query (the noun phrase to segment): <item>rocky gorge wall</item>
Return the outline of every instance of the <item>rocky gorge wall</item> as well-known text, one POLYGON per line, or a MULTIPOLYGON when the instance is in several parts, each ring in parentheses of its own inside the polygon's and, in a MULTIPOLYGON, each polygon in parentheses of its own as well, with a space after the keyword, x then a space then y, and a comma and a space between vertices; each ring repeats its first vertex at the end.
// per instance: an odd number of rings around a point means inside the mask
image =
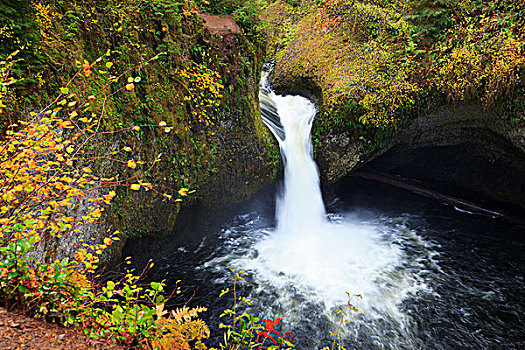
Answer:
MULTIPOLYGON (((256 191, 273 180, 279 165, 278 147, 260 119, 258 99, 258 84, 264 56, 264 37, 247 22, 237 25, 231 16, 226 19, 227 25, 223 27, 224 18, 201 15, 193 2, 151 1, 50 1, 31 4, 11 3, 2 9, 0 15, 11 23, 11 36, 2 37, 2 55, 6 55, 17 44, 8 40, 18 35, 28 41, 13 74, 28 77, 18 86, 8 108, 9 118, 21 118, 54 98, 59 90, 75 73, 82 62, 93 62, 99 57, 112 62, 95 69, 90 77, 81 77, 71 89, 80 97, 99 88, 107 78, 104 74, 129 71, 135 81, 133 90, 110 94, 105 101, 104 130, 111 131, 134 125, 166 123, 170 131, 145 127, 136 132, 120 132, 101 138, 89 147, 90 152, 99 155, 109 154, 114 149, 130 148, 129 158, 147 163, 162 153, 161 161, 147 171, 145 181, 152 183, 158 191, 172 193, 172 199, 141 190, 136 192, 128 186, 118 187, 112 203, 107 207, 98 223, 84 229, 81 235, 58 238, 49 237, 43 240, 45 254, 49 259, 70 255, 80 244, 80 240, 100 242, 104 236, 118 230, 121 237, 162 236, 173 232, 181 211, 200 212, 195 217, 206 217, 202 212, 212 212, 248 198, 256 191), (147 66, 137 68, 143 60, 159 57, 147 66), (181 188, 189 189, 179 194, 181 188)), ((132 169, 118 164, 103 161, 95 164, 94 171, 109 176, 119 174, 123 177, 132 174, 132 169)), ((83 204, 70 209, 75 215, 81 216, 86 210, 83 204)), ((111 254, 115 257, 122 247, 123 239, 111 254)))
POLYGON ((427 188, 450 195, 462 198, 486 208, 498 210, 504 213, 521 215, 525 207, 525 131, 523 127, 511 128, 503 122, 494 119, 492 114, 479 105, 462 105, 464 106, 443 107, 436 112, 421 116, 380 149, 366 157, 366 161, 358 171, 369 171, 389 174, 391 176, 418 180, 427 188))

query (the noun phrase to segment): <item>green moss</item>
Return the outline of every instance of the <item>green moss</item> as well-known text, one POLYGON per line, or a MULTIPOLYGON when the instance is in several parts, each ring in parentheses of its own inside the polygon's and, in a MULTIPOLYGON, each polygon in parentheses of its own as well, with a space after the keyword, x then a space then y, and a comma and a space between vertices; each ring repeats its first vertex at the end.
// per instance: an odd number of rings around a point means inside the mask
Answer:
MULTIPOLYGON (((64 85, 76 72, 84 61, 93 62, 99 57, 103 58, 93 69, 93 74, 89 79, 79 78, 74 91, 81 98, 95 93, 104 85, 109 76, 128 71, 108 94, 105 101, 103 127, 109 131, 132 125, 167 123, 172 129, 168 134, 158 128, 141 128, 140 132, 120 132, 116 135, 102 137, 93 142, 91 152, 103 154, 114 148, 132 147, 131 158, 148 163, 162 152, 162 161, 147 173, 145 181, 153 182, 158 190, 175 194, 172 201, 149 193, 137 192, 124 188, 119 189, 113 205, 106 212, 106 224, 126 235, 166 234, 173 229, 181 204, 174 201, 178 196, 177 191, 183 187, 197 191, 184 199, 181 206, 190 205, 197 201, 206 207, 213 208, 233 199, 238 200, 244 199, 273 178, 277 166, 275 145, 260 119, 257 97, 257 85, 263 61, 265 43, 255 24, 243 23, 244 34, 222 37, 210 34, 191 7, 187 7, 186 2, 162 1, 138 1, 132 2, 113 0, 102 2, 49 0, 39 2, 49 6, 47 15, 54 20, 46 25, 33 19, 31 25, 43 33, 36 41, 34 50, 42 55, 43 62, 38 81, 27 81, 16 90, 18 103, 11 109, 21 117, 27 108, 35 108, 58 94, 58 88, 64 85), (198 101, 185 99, 194 84, 180 73, 196 66, 200 73, 220 76, 216 82, 225 86, 219 107, 203 109, 214 123, 209 125, 197 119, 192 111, 203 110, 198 101), (115 91, 126 83, 128 77, 140 77, 133 91, 115 91), (160 54, 159 59, 137 70, 142 61, 160 54), (111 68, 106 68, 107 61, 112 63, 111 68)), ((125 164, 121 166, 108 162, 101 162, 95 170, 109 174, 130 174, 125 164)), ((103 99, 97 99, 92 107, 95 113, 101 112, 103 99)), ((33 58, 28 58, 28 65, 33 64, 33 58)), ((239 3, 235 9, 246 5, 239 3)))
MULTIPOLYGON (((519 125, 525 122, 523 105, 525 61, 524 48, 521 40, 524 27, 523 5, 510 1, 490 1, 464 0, 451 2, 419 0, 412 2, 401 1, 339 0, 304 1, 298 6, 291 6, 289 1, 274 1, 265 12, 270 40, 269 53, 275 60, 274 85, 279 92, 302 94, 314 100, 320 109, 313 128, 313 141, 319 146, 321 142, 329 143, 341 136, 350 139, 355 146, 339 152, 356 152, 356 146, 360 154, 372 153, 418 117, 437 105, 445 103, 476 103, 487 109, 501 111, 494 115, 509 124, 519 125)), ((334 144, 323 149, 315 148, 318 154, 341 146, 334 144)))

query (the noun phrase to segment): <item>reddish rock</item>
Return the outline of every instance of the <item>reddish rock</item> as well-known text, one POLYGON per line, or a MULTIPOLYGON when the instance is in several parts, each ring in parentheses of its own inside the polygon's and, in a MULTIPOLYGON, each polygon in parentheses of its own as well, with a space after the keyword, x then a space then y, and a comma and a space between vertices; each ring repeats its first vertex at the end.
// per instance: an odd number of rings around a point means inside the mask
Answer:
POLYGON ((232 16, 228 16, 222 17, 204 14, 199 14, 199 17, 205 21, 205 26, 212 34, 225 35, 232 34, 236 34, 240 33, 240 28, 234 20, 232 16))

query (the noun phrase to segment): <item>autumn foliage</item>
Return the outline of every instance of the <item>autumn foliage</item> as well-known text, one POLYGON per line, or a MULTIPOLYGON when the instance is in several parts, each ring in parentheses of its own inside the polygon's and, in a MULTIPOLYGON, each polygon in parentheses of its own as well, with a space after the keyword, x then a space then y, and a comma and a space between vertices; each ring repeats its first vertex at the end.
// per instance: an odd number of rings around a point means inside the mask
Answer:
MULTIPOLYGON (((490 108, 512 102, 516 95, 519 100, 525 68, 523 32, 523 5, 513 1, 441 0, 396 1, 372 0, 316 0, 292 7, 287 1, 275 1, 268 7, 269 33, 276 61, 275 80, 298 81, 310 80, 322 93, 322 109, 334 123, 329 126, 358 125, 374 129, 379 133, 389 128, 395 129, 403 119, 409 118, 428 103, 477 101, 482 106, 490 108)), ((518 118, 524 120, 522 111, 518 118)))
MULTIPOLYGON (((164 130, 169 128, 164 121, 154 125, 136 125, 108 131, 102 125, 106 101, 109 95, 129 91, 131 82, 120 82, 127 72, 119 76, 108 76, 106 85, 99 91, 84 97, 74 92, 76 79, 89 79, 93 74, 93 68, 102 58, 90 63, 85 61, 71 80, 62 88, 54 101, 37 113, 31 113, 28 118, 11 124, 0 143, 0 299, 8 307, 21 309, 32 315, 74 326, 95 337, 105 337, 125 343, 160 349, 190 349, 190 345, 202 350, 206 348, 202 341, 209 336, 209 328, 196 316, 206 308, 184 308, 169 312, 163 310, 166 300, 163 282, 152 282, 143 286, 140 281, 150 264, 140 276, 128 269, 103 284, 95 274, 104 250, 120 239, 117 231, 99 242, 84 242, 77 250, 74 259, 67 258, 53 260, 53 256, 39 256, 35 249, 51 238, 59 239, 81 234, 83 230, 101 217, 105 205, 109 204, 119 188, 128 187, 133 190, 150 190, 171 199, 172 195, 158 190, 143 179, 143 174, 154 166, 159 157, 149 164, 129 158, 130 146, 100 154, 90 148, 100 138, 109 134, 140 131, 140 127, 158 127, 164 130), (117 169, 131 169, 127 176, 95 174, 101 170, 100 162, 110 162, 117 169), (95 104, 97 99, 103 100, 99 105, 95 104)), ((9 87, 17 81, 9 76, 10 70, 15 62, 15 53, 0 63, 0 107, 9 103, 9 87)), ((177 190, 177 196, 188 196, 188 189, 177 190)), ((177 288, 171 295, 179 293, 177 288)))
POLYGON ((238 282, 243 279, 247 273, 243 270, 237 271, 230 269, 234 276, 233 290, 228 288, 220 293, 221 297, 229 293, 233 294, 233 308, 224 310, 219 317, 226 321, 222 322, 218 327, 225 329, 224 338, 224 342, 219 344, 220 348, 229 350, 238 349, 260 350, 265 349, 271 350, 286 349, 295 349, 293 336, 290 331, 284 332, 280 332, 275 327, 281 322, 281 318, 271 319, 262 319, 249 313, 238 311, 242 303, 245 306, 251 306, 251 300, 238 294, 238 282))

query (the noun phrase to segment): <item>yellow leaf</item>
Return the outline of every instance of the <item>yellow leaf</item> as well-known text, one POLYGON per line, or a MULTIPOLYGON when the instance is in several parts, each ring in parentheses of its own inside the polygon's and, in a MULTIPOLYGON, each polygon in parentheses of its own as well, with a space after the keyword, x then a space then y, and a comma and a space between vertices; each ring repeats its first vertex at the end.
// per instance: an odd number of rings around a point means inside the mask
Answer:
POLYGON ((65 121, 63 121, 59 123, 59 127, 62 128, 67 128, 70 124, 71 126, 71 122, 67 120, 65 121))
POLYGON ((135 169, 137 165, 135 161, 133 160, 129 160, 127 163, 128 167, 133 168, 131 169, 135 169))
POLYGON ((161 121, 159 124, 159 126, 163 127, 167 125, 165 121, 161 121))
POLYGON ((187 188, 183 188, 179 190, 178 193, 182 196, 187 196, 188 194, 188 190, 187 188))
POLYGON ((139 126, 135 126, 133 129, 136 131, 139 131, 140 129, 140 127, 139 126))
POLYGON ((140 185, 138 184, 132 184, 130 187, 131 189, 136 191, 140 189, 140 185))
POLYGON ((75 150, 74 149, 72 146, 70 146, 66 148, 66 152, 71 153, 75 150))
POLYGON ((124 149, 126 152, 130 152, 133 150, 129 147, 124 147, 124 149))
POLYGON ((130 91, 134 89, 134 84, 132 83, 130 83, 125 86, 126 90, 130 91))

